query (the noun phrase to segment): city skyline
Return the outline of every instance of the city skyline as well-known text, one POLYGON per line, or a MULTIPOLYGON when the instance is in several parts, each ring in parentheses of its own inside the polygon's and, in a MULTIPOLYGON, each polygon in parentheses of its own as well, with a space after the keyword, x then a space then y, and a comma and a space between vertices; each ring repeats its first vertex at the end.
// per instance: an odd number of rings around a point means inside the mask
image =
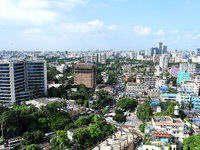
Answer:
POLYGON ((150 1, 146 0, 141 1, 121 0, 112 0, 108 1, 102 0, 95 1, 89 0, 60 0, 59 2, 52 0, 46 1, 40 0, 18 0, 14 1, 8 0, 0 0, 0 32, 1 50, 37 50, 41 51, 56 50, 62 51, 66 50, 73 51, 104 49, 112 49, 115 51, 121 50, 130 51, 128 50, 136 51, 149 49, 152 47, 157 47, 157 42, 163 42, 164 45, 167 45, 167 49, 174 51, 173 49, 193 51, 200 47, 198 43, 200 36, 200 32, 198 29, 198 20, 196 19, 199 14, 198 9, 200 5, 200 2, 196 0, 185 0, 181 3, 177 1, 172 2, 154 0, 150 1))

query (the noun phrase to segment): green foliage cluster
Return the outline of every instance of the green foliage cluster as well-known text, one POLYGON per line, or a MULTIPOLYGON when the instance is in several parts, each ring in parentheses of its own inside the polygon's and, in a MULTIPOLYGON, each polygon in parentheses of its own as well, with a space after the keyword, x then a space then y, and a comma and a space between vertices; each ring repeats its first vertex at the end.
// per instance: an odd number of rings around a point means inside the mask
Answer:
POLYGON ((169 84, 171 80, 172 82, 174 87, 175 86, 177 85, 177 78, 175 77, 169 77, 171 78, 167 78, 168 85, 169 84))
POLYGON ((116 106, 121 108, 127 110, 129 109, 134 110, 138 103, 138 101, 136 99, 132 98, 124 98, 120 99, 117 103, 116 106))
POLYGON ((41 132, 53 131, 66 128, 65 127, 67 123, 68 124, 71 119, 68 114, 68 113, 61 111, 60 107, 61 108, 66 107, 66 102, 64 101, 62 102, 56 102, 49 104, 45 106, 41 106, 40 110, 39 110, 33 105, 29 106, 31 107, 26 106, 23 102, 21 105, 13 104, 13 109, 9 110, 0 107, 0 111, 1 113, 0 118, 0 122, 3 126, 4 134, 10 133, 12 135, 19 136, 28 131, 30 133, 39 130, 43 131, 41 132))
POLYGON ((97 91, 93 94, 95 94, 97 98, 97 102, 92 105, 92 108, 95 109, 99 109, 101 105, 102 106, 103 106, 107 103, 112 102, 112 96, 109 95, 107 91, 103 90, 98 90, 100 91, 97 91))
POLYGON ((174 88, 169 87, 167 93, 177 94, 177 90, 174 90, 174 88))
POLYGON ((23 148, 21 149, 23 150, 40 150, 38 145, 36 144, 32 144, 27 146, 23 148))
POLYGON ((145 122, 142 122, 144 123, 139 125, 139 130, 142 132, 144 132, 145 128, 145 122))
POLYGON ((184 139, 183 142, 184 145, 183 150, 188 150, 188 149, 192 150, 196 150, 200 149, 200 142, 199 144, 200 138, 200 134, 196 134, 198 135, 194 135, 187 137, 189 138, 184 139))
POLYGON ((70 148, 71 146, 69 142, 70 142, 70 140, 67 135, 67 132, 64 130, 58 130, 56 134, 58 136, 54 138, 53 138, 50 144, 51 148, 51 150, 59 150, 57 149, 61 150, 64 150, 70 148))
POLYGON ((151 99, 146 99, 144 103, 140 104, 138 108, 137 109, 137 113, 136 114, 139 119, 143 121, 148 120, 152 119, 151 118, 152 113, 152 109, 150 105, 149 105, 151 101, 149 100, 151 99))
POLYGON ((90 124, 88 129, 84 128, 81 128, 81 127, 76 130, 73 135, 73 139, 79 143, 88 147, 90 147, 92 145, 97 143, 97 141, 102 140, 106 137, 105 136, 113 132, 115 129, 114 125, 110 124, 108 124, 100 118, 99 119, 98 116, 94 115, 94 117, 96 116, 97 118, 93 118, 90 124))
POLYGON ((40 142, 44 136, 43 132, 38 130, 39 131, 35 131, 31 133, 27 132, 26 131, 23 135, 23 140, 21 142, 22 145, 25 145, 36 144, 40 142))
POLYGON ((125 122, 126 121, 126 117, 123 112, 123 111, 119 109, 115 109, 115 113, 117 114, 113 117, 113 121, 114 120, 119 123, 125 122))
POLYGON ((61 74, 60 73, 57 69, 56 71, 56 67, 47 67, 48 70, 47 75, 47 80, 50 81, 56 81, 54 82, 58 83, 58 81, 56 77, 57 74, 61 74))
POLYGON ((102 113, 105 114, 109 113, 109 109, 108 108, 104 108, 106 109, 103 109, 102 113))

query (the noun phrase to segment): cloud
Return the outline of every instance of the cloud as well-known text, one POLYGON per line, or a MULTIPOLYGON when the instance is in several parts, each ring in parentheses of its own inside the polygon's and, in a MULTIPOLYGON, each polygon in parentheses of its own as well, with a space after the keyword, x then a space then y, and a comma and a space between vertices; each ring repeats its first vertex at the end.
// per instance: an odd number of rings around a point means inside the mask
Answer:
POLYGON ((191 36, 193 35, 189 34, 184 37, 188 38, 193 37, 191 36))
POLYGON ((159 30, 155 33, 153 34, 160 35, 161 35, 165 33, 163 29, 159 30))
POLYGON ((169 30, 168 32, 173 34, 178 33, 179 33, 179 30, 169 30))
POLYGON ((135 26, 133 29, 137 34, 142 35, 146 35, 150 34, 151 30, 151 29, 152 28, 148 27, 143 26, 145 27, 141 26, 135 26))
POLYGON ((116 25, 112 25, 107 28, 111 30, 116 30, 118 27, 116 25))
POLYGON ((18 23, 25 22, 23 23, 39 24, 39 25, 51 22, 54 22, 59 17, 63 17, 70 13, 77 11, 81 11, 83 9, 81 8, 86 8, 87 6, 85 2, 81 0, 62 0, 58 1, 54 0, 22 0, 15 4, 10 0, 0 0, 0 23, 3 22, 14 22, 16 25, 16 21, 18 23))
POLYGON ((190 34, 191 33, 196 33, 198 31, 194 30, 193 31, 189 31, 185 32, 190 34))

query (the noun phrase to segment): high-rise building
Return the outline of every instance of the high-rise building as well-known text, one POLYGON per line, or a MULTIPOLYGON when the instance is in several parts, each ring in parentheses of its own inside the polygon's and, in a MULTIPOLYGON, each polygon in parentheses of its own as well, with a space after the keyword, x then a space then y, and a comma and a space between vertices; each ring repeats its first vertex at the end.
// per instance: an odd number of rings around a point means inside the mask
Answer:
POLYGON ((168 53, 167 52, 167 47, 168 46, 164 45, 162 47, 162 54, 168 53))
POLYGON ((160 66, 162 70, 164 70, 168 68, 169 58, 168 56, 164 55, 163 54, 160 58, 159 65, 160 66))
POLYGON ((33 58, 27 59, 24 57, 19 58, 15 58, 10 55, 5 55, 0 62, 0 84, 1 82, 0 89, 0 102, 10 102, 12 103, 21 101, 32 98, 34 94, 36 97, 40 95, 47 95, 47 79, 46 60, 35 57, 33 58))
POLYGON ((189 73, 184 70, 185 71, 179 72, 178 73, 177 83, 179 84, 183 81, 188 81, 190 77, 190 73, 189 73))
POLYGON ((162 42, 159 42, 158 45, 158 49, 162 50, 162 42))
POLYGON ((67 49, 65 52, 66 56, 68 53, 67 49))
POLYGON ((196 53, 197 56, 200 56, 200 48, 197 48, 196 53))
POLYGON ((196 64, 184 63, 185 64, 180 64, 180 71, 182 71, 186 70, 188 72, 195 72, 196 70, 196 64))
POLYGON ((97 56, 97 62, 99 62, 103 64, 106 64, 106 54, 104 53, 98 53, 97 56))
POLYGON ((97 74, 96 76, 96 66, 92 64, 86 63, 78 63, 75 65, 74 74, 75 72, 74 77, 74 84, 76 85, 80 85, 81 83, 85 85, 87 87, 93 89, 95 88, 97 83, 96 78, 97 74))

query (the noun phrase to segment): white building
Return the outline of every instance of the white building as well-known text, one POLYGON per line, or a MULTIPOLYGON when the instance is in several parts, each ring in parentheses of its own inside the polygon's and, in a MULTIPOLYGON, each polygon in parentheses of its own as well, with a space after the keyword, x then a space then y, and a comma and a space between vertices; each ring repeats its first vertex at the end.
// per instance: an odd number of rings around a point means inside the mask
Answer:
POLYGON ((47 95, 47 71, 46 66, 47 66, 46 62, 47 61, 42 58, 32 57, 29 59, 24 58, 26 57, 20 58, 15 58, 10 55, 8 57, 8 55, 3 57, 0 61, 0 102, 12 102, 21 101, 25 99, 29 99, 33 97, 36 86, 37 87, 39 91, 38 91, 37 95, 47 95))
POLYGON ((167 79, 157 78, 156 79, 155 88, 159 89, 157 88, 164 86, 165 86, 166 80, 167 79))
POLYGON ((64 64, 59 65, 61 66, 56 66, 56 69, 62 73, 66 70, 67 70, 67 66, 64 64))
POLYGON ((181 63, 183 64, 180 64, 180 68, 179 71, 181 72, 185 70, 188 72, 195 72, 196 70, 196 64, 185 63, 181 63))
POLYGON ((163 54, 160 58, 159 65, 160 66, 162 70, 166 70, 168 68, 169 58, 168 56, 164 55, 163 54))
POLYGON ((106 54, 104 53, 98 53, 97 56, 97 62, 100 62, 102 64, 106 64, 106 54))

